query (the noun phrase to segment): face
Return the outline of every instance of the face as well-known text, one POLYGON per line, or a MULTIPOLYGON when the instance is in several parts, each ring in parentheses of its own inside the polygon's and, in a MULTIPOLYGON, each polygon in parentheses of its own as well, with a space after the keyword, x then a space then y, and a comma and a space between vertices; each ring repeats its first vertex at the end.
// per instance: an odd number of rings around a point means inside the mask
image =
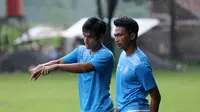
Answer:
POLYGON ((123 27, 118 26, 118 27, 115 28, 114 36, 115 38, 115 42, 117 46, 121 49, 125 49, 130 45, 132 41, 131 40, 130 33, 123 27))
POLYGON ((90 32, 83 32, 84 40, 85 45, 87 49, 94 49, 96 45, 97 45, 99 41, 95 38, 95 35, 90 32))

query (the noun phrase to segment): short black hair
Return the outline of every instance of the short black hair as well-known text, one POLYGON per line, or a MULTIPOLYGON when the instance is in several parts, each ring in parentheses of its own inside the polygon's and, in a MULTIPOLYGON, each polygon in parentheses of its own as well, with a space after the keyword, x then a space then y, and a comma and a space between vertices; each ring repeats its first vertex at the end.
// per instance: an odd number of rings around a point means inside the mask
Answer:
POLYGON ((114 25, 117 26, 121 26, 125 28, 129 33, 135 33, 136 35, 136 39, 138 35, 139 26, 137 22, 133 19, 129 17, 125 16, 124 16, 122 17, 121 17, 117 19, 114 20, 114 25))
POLYGON ((105 35, 106 31, 106 23, 102 20, 98 19, 100 18, 94 17, 90 17, 92 18, 87 19, 85 23, 83 24, 82 29, 83 32, 89 32, 93 33, 96 37, 98 39, 99 39, 105 35))

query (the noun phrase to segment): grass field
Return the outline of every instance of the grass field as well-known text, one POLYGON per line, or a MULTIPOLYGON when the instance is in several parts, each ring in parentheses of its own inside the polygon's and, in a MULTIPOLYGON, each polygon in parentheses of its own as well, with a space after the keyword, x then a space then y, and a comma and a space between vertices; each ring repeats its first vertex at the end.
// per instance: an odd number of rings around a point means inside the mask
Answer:
MULTIPOLYGON (((52 75, 42 77, 37 81, 28 82, 29 74, 0 75, 0 112, 79 112, 79 105, 77 87, 77 82, 76 75, 72 74, 62 73, 55 73, 52 75)), ((159 86, 162 95, 162 99, 160 107, 160 112, 196 112, 200 111, 200 73, 196 72, 167 72, 155 71, 155 77, 159 86)), ((115 96, 115 76, 113 78, 111 86, 111 91, 113 100, 115 96)))

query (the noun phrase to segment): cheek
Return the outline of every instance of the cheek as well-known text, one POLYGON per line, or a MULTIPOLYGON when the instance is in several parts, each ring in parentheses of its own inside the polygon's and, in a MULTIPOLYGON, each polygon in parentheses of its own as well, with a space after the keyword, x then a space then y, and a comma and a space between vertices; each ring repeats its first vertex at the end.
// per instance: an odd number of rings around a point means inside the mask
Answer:
POLYGON ((128 44, 129 40, 127 38, 123 37, 120 39, 120 43, 124 45, 128 44))
POLYGON ((119 40, 121 43, 124 43, 124 37, 120 37, 119 40))
POLYGON ((88 43, 91 44, 92 42, 92 40, 90 39, 88 39, 88 43))
POLYGON ((88 39, 87 42, 87 44, 91 45, 90 46, 94 44, 96 42, 92 39, 88 39))

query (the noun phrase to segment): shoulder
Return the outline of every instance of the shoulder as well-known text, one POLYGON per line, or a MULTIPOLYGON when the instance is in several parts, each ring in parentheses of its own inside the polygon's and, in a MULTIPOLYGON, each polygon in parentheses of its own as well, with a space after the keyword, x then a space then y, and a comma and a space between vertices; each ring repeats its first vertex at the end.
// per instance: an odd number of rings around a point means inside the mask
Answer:
POLYGON ((82 51, 87 49, 86 48, 85 45, 79 45, 77 48, 78 51, 82 51))
POLYGON ((147 57, 144 52, 140 49, 138 47, 137 54, 140 59, 142 63, 143 62, 146 63, 144 62, 149 63, 149 61, 147 57))
POLYGON ((124 57, 126 54, 127 53, 123 50, 120 55, 120 57, 124 57))
POLYGON ((142 63, 141 58, 137 53, 128 58, 129 62, 134 66, 137 66, 142 63))
POLYGON ((86 47, 85 45, 81 45, 77 47, 76 48, 77 57, 79 58, 82 58, 87 55, 89 55, 89 51, 86 47))
POLYGON ((138 64, 135 69, 136 73, 137 71, 140 72, 152 72, 152 69, 150 65, 148 64, 150 63, 143 62, 139 64, 138 64))
POLYGON ((96 55, 98 55, 99 57, 99 55, 103 57, 114 57, 112 52, 107 48, 103 46, 103 48, 98 51, 96 55))
POLYGON ((80 54, 78 55, 83 54, 87 52, 89 52, 89 51, 86 47, 85 45, 81 45, 76 48, 78 53, 80 54))
POLYGON ((138 69, 143 68, 141 69, 147 68, 151 68, 150 64, 147 57, 146 56, 143 52, 144 51, 142 51, 138 48, 135 54, 133 55, 129 58, 129 62, 136 68, 140 68, 138 69))

